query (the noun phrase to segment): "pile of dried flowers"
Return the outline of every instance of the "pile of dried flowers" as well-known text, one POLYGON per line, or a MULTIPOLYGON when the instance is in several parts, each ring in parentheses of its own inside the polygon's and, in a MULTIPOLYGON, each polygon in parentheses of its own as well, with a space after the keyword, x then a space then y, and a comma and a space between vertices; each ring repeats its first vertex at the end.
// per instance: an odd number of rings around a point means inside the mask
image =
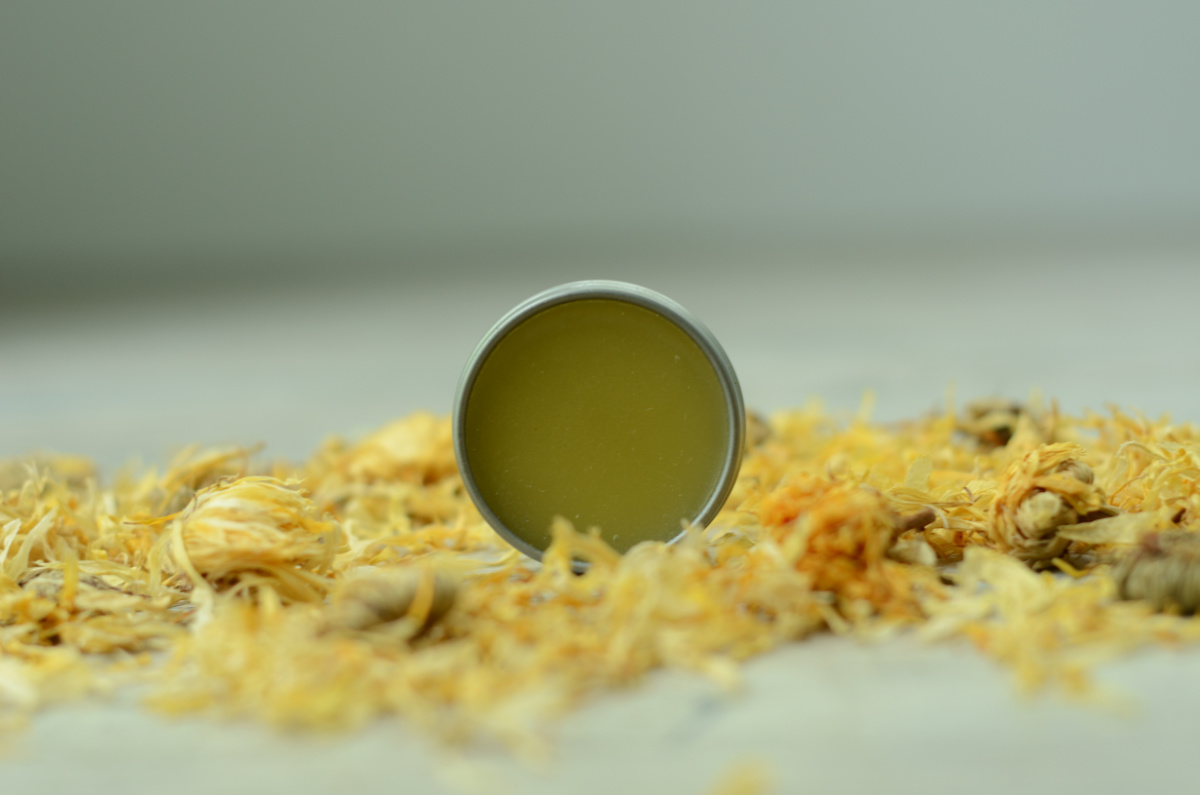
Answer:
POLYGON ((751 420, 750 444, 736 489, 715 523, 671 545, 645 543, 621 557, 597 538, 560 522, 541 566, 512 551, 485 525, 465 494, 455 466, 448 420, 420 413, 392 423, 354 445, 331 440, 304 466, 258 463, 250 450, 185 451, 163 472, 124 473, 104 488, 89 462, 61 455, 0 463, 0 718, 17 724, 44 703, 105 690, 129 675, 152 680, 151 707, 170 713, 214 712, 303 727, 353 727, 380 715, 400 715, 449 740, 488 735, 523 750, 536 747, 544 720, 599 690, 631 683, 657 667, 690 669, 734 685, 738 661, 823 630, 875 638, 906 628, 931 639, 967 637, 982 651, 1012 666, 1023 688, 1051 684, 1086 693, 1090 666, 1141 645, 1200 639, 1200 623, 1188 617, 1200 602, 1200 429, 1113 411, 1079 417, 999 400, 909 422, 836 421, 816 406, 751 420), (584 575, 571 573, 576 557, 591 563, 584 575))

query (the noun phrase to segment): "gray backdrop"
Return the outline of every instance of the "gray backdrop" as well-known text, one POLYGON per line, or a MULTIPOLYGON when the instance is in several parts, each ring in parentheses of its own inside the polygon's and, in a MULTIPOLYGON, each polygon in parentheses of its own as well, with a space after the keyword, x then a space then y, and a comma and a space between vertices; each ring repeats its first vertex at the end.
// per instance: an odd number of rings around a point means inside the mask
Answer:
POLYGON ((0 261, 10 304, 72 291, 92 300, 97 289, 188 290, 228 276, 261 288, 288 279, 338 280, 529 266, 556 267, 649 258, 659 262, 775 258, 803 268, 818 253, 977 251, 985 248, 1192 244, 1200 237, 1200 2, 713 2, 307 2, 282 0, 175 3, 5 0, 0 10, 0 261))

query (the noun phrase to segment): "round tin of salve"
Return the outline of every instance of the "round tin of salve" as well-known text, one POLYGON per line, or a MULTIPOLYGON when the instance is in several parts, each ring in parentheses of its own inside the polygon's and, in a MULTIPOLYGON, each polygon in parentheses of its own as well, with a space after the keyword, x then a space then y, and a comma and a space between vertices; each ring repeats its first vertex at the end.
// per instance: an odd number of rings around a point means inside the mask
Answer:
POLYGON ((487 522, 517 549, 539 560, 550 543, 552 521, 561 515, 582 532, 596 527, 609 545, 622 552, 645 540, 669 542, 679 537, 687 525, 705 526, 717 514, 732 489, 741 461, 746 420, 739 383, 727 356, 713 335, 681 305, 651 290, 621 282, 593 280, 570 283, 542 292, 514 308, 488 332, 469 359, 458 386, 453 416, 455 452, 466 489, 487 522))

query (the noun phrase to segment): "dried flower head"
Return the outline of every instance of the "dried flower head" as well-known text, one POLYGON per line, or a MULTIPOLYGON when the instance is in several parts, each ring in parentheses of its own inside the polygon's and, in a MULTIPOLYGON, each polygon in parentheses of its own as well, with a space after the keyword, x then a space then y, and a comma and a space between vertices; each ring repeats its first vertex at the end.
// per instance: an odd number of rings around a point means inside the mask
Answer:
POLYGON ((1081 459, 1084 449, 1075 444, 1059 443, 1035 448, 1010 465, 1000 480, 1000 492, 991 508, 991 536, 999 548, 1026 562, 1047 561, 1062 554, 1071 541, 1058 535, 1058 528, 1102 515, 1107 511, 1104 492, 1096 486, 1093 472, 1081 459))
POLYGON ((958 420, 958 428, 986 445, 993 447, 1004 446, 1010 441, 1025 410, 1019 402, 994 397, 978 399, 967 404, 964 415, 958 420))
POLYGON ((1144 534, 1139 543, 1127 554, 1114 573, 1122 599, 1145 600, 1161 610, 1174 609, 1191 615, 1200 607, 1200 534, 1187 531, 1171 530, 1144 534))
POLYGON ((271 477, 247 477, 225 483, 219 483, 200 491, 172 524, 183 548, 176 551, 178 569, 189 575, 194 573, 219 590, 269 584, 289 600, 310 601, 322 598, 330 583, 327 579, 341 538, 336 525, 319 517, 312 502, 298 490, 299 484, 287 483, 271 477))
POLYGON ((416 565, 387 568, 369 568, 347 575, 334 591, 328 617, 329 627, 350 630, 369 630, 406 619, 405 632, 415 634, 426 630, 449 611, 457 598, 459 580, 446 571, 438 571, 429 566, 416 565))
POLYGON ((870 487, 806 477, 784 485, 761 503, 758 509, 763 525, 779 528, 772 532, 785 550, 794 550, 796 569, 810 576, 815 590, 833 593, 843 605, 858 603, 891 617, 917 616, 920 612, 913 594, 913 583, 887 555, 900 531, 908 525, 924 526, 932 517, 921 510, 906 519, 897 515, 883 495, 870 487))

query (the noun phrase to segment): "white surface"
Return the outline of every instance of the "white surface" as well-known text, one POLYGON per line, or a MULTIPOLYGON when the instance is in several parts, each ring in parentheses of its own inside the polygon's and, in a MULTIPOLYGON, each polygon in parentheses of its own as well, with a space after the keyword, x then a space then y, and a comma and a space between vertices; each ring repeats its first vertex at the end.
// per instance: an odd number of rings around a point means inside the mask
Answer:
POLYGON ((855 409, 867 388, 876 391, 880 419, 910 417, 943 406, 947 385, 955 385, 959 401, 993 393, 1022 398, 1035 386, 1073 412, 1112 403, 1199 421, 1200 317, 1194 300, 1200 289, 1200 254, 1178 254, 921 263, 914 262, 742 265, 688 272, 630 265, 555 275, 508 275, 459 283, 385 282, 317 293, 293 290, 276 296, 242 295, 231 282, 223 294, 140 303, 74 306, 57 313, 0 313, 0 456, 47 448, 93 455, 111 468, 136 455, 152 460, 187 442, 266 442, 268 454, 303 458, 329 433, 358 434, 416 408, 447 413, 460 370, 480 336, 509 308, 540 289, 582 276, 638 281, 679 301, 707 324, 722 342, 741 378, 747 406, 765 410, 798 405, 817 394, 837 409, 855 409))
POLYGON ((1156 652, 1110 668, 1106 680, 1137 700, 1137 712, 1122 716, 1045 697, 1023 702, 1015 696, 1005 672, 962 647, 924 647, 902 640, 871 648, 832 637, 821 637, 763 657, 747 665, 747 691, 730 697, 696 676, 654 675, 642 689, 603 696, 558 726, 556 755, 543 769, 534 769, 492 749, 450 754, 396 724, 382 724, 350 737, 290 737, 255 726, 193 720, 166 722, 125 704, 72 706, 45 713, 0 767, 6 791, 26 793, 91 792, 256 795, 267 792, 380 792, 579 793, 703 793, 733 762, 761 758, 772 770, 780 792, 843 793, 1072 793, 1190 792, 1194 787, 1194 715, 1199 702, 1200 656, 1156 652))
MULTIPOLYGON (((556 756, 545 771, 530 771, 491 749, 452 758, 402 726, 386 723, 349 737, 317 739, 280 736, 258 726, 191 719, 172 724, 141 713, 130 700, 56 708, 42 715, 0 767, 5 792, 208 792, 439 791, 472 780, 495 792, 701 792, 730 761, 750 756, 768 759, 784 792, 1088 792, 1181 791, 1192 777, 1193 717, 1200 709, 1200 653, 1151 652, 1105 669, 1101 677, 1131 695, 1140 708, 1122 717, 1044 697, 1023 703, 1004 672, 966 647, 920 647, 905 639, 870 648, 827 636, 768 655, 748 665, 746 692, 730 698, 694 676, 659 674, 634 691, 601 695, 558 727, 556 756)), ((771 409, 823 394, 835 408, 854 409, 864 387, 877 390, 879 416, 896 419, 940 407, 947 382, 955 382, 960 400, 996 392, 1022 397, 1035 385, 1071 410, 1113 402, 1200 420, 1200 317, 1193 311, 1200 280, 1196 255, 929 265, 742 268, 682 275, 665 270, 618 268, 593 275, 637 280, 674 297, 704 319, 725 345, 743 381, 747 405, 771 409)), ((190 441, 266 441, 269 454, 303 457, 328 432, 356 433, 417 407, 447 410, 459 369, 476 340, 502 312, 548 282, 532 276, 466 284, 380 285, 323 295, 298 293, 269 299, 232 295, 219 301, 80 308, 58 315, 0 317, 0 455, 47 447, 86 453, 112 467, 134 454, 158 460, 168 447, 190 441)))

